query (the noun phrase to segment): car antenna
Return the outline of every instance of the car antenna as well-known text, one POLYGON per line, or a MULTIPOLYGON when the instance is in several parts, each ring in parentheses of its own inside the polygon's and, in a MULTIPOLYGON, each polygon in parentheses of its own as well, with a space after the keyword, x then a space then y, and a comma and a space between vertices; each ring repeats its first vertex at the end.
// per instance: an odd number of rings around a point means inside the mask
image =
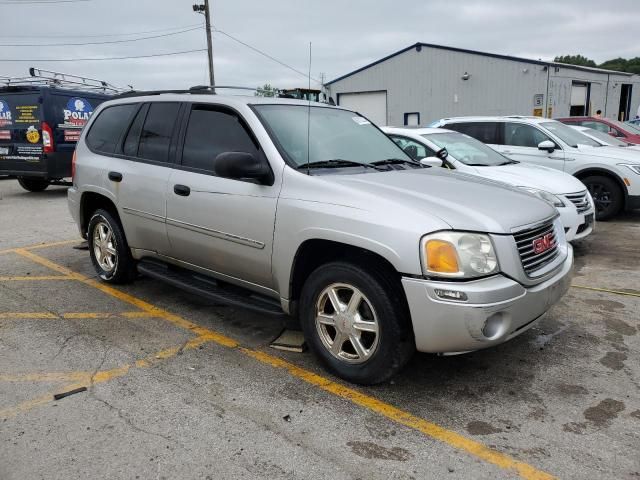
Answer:
POLYGON ((307 175, 311 174, 310 173, 309 162, 310 164, 310 122, 311 100, 310 94, 311 76, 312 50, 312 44, 313 43, 309 42, 309 59, 308 82, 308 90, 307 94, 308 98, 308 107, 307 130, 307 175))

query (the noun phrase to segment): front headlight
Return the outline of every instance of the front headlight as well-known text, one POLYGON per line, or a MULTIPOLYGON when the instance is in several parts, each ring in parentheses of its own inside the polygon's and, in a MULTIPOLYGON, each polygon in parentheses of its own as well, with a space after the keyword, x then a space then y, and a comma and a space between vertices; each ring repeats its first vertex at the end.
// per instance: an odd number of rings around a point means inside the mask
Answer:
POLYGON ((563 201, 558 197, 546 191, 538 189, 527 187, 520 186, 520 188, 542 199, 549 203, 555 207, 564 207, 565 205, 563 201))
POLYGON ((638 164, 618 164, 619 166, 623 166, 628 168, 634 172, 635 173, 640 175, 640 165, 638 164))
POLYGON ((490 237, 484 234, 460 232, 439 232, 422 237, 421 246, 422 269, 425 276, 437 276, 449 278, 472 278, 490 275, 499 272, 498 261, 490 237))

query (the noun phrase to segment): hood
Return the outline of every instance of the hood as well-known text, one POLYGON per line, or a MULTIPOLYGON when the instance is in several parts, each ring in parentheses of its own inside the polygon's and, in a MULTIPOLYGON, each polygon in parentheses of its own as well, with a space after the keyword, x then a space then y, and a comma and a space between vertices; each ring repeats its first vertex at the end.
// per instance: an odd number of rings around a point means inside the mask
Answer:
POLYGON ((592 157, 596 157, 600 159, 610 159, 612 163, 627 162, 640 164, 640 151, 628 148, 622 148, 614 146, 588 147, 590 146, 579 146, 578 148, 565 150, 567 157, 570 157, 575 154, 592 157))
POLYGON ((327 181, 344 187, 359 195, 351 195, 356 207, 372 211, 387 212, 392 211, 394 215, 418 219, 426 213, 439 219, 449 225, 452 229, 493 233, 510 234, 513 228, 541 221, 558 214, 556 210, 549 204, 527 193, 499 182, 437 168, 415 170, 402 170, 386 172, 351 175, 328 175, 321 177, 327 181), (415 212, 412 216, 410 210, 415 212))
POLYGON ((518 163, 505 165, 482 167, 473 167, 480 176, 494 180, 504 182, 514 186, 522 186, 544 190, 553 194, 561 194, 581 192, 587 189, 581 181, 569 174, 553 169, 533 164, 518 163))

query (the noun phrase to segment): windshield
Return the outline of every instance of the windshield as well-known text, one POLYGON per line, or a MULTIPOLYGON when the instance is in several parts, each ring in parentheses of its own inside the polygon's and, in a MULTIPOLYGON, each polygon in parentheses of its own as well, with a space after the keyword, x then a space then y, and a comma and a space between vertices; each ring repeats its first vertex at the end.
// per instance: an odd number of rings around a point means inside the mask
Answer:
POLYGON ((262 121, 268 128, 277 141, 290 165, 297 168, 308 163, 340 160, 344 166, 349 162, 361 164, 372 164, 392 159, 414 163, 394 142, 363 117, 353 112, 333 108, 298 105, 253 105, 262 121))
POLYGON ((597 147, 601 146, 599 143, 576 130, 560 122, 554 121, 540 123, 540 126, 544 128, 561 139, 565 143, 571 147, 577 148, 578 145, 583 145, 597 147))
POLYGON ((593 129, 588 130, 583 133, 595 138, 605 144, 610 145, 623 147, 627 147, 628 145, 627 143, 620 140, 602 131, 597 130, 593 129))
POLYGON ((631 124, 627 122, 622 122, 615 120, 608 120, 609 122, 621 130, 625 131, 632 134, 640 134, 640 128, 636 125, 631 124))
POLYGON ((455 159, 467 165, 482 166, 496 166, 511 163, 511 161, 483 143, 465 134, 450 132, 444 132, 442 133, 424 134, 423 137, 441 148, 446 148, 447 152, 455 159))

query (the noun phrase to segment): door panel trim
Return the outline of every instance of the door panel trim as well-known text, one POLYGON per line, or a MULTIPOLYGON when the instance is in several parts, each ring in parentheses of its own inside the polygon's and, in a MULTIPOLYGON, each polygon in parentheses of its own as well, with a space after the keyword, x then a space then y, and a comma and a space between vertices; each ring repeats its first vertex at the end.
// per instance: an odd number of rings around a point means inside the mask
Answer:
POLYGON ((139 210, 128 207, 122 207, 123 212, 136 216, 151 220, 157 221, 161 223, 166 223, 164 217, 162 216, 139 210))
POLYGON ((169 218, 167 218, 166 223, 172 226, 185 229, 210 236, 257 249, 264 249, 265 245, 264 243, 257 240, 252 239, 217 230, 212 229, 169 218))

